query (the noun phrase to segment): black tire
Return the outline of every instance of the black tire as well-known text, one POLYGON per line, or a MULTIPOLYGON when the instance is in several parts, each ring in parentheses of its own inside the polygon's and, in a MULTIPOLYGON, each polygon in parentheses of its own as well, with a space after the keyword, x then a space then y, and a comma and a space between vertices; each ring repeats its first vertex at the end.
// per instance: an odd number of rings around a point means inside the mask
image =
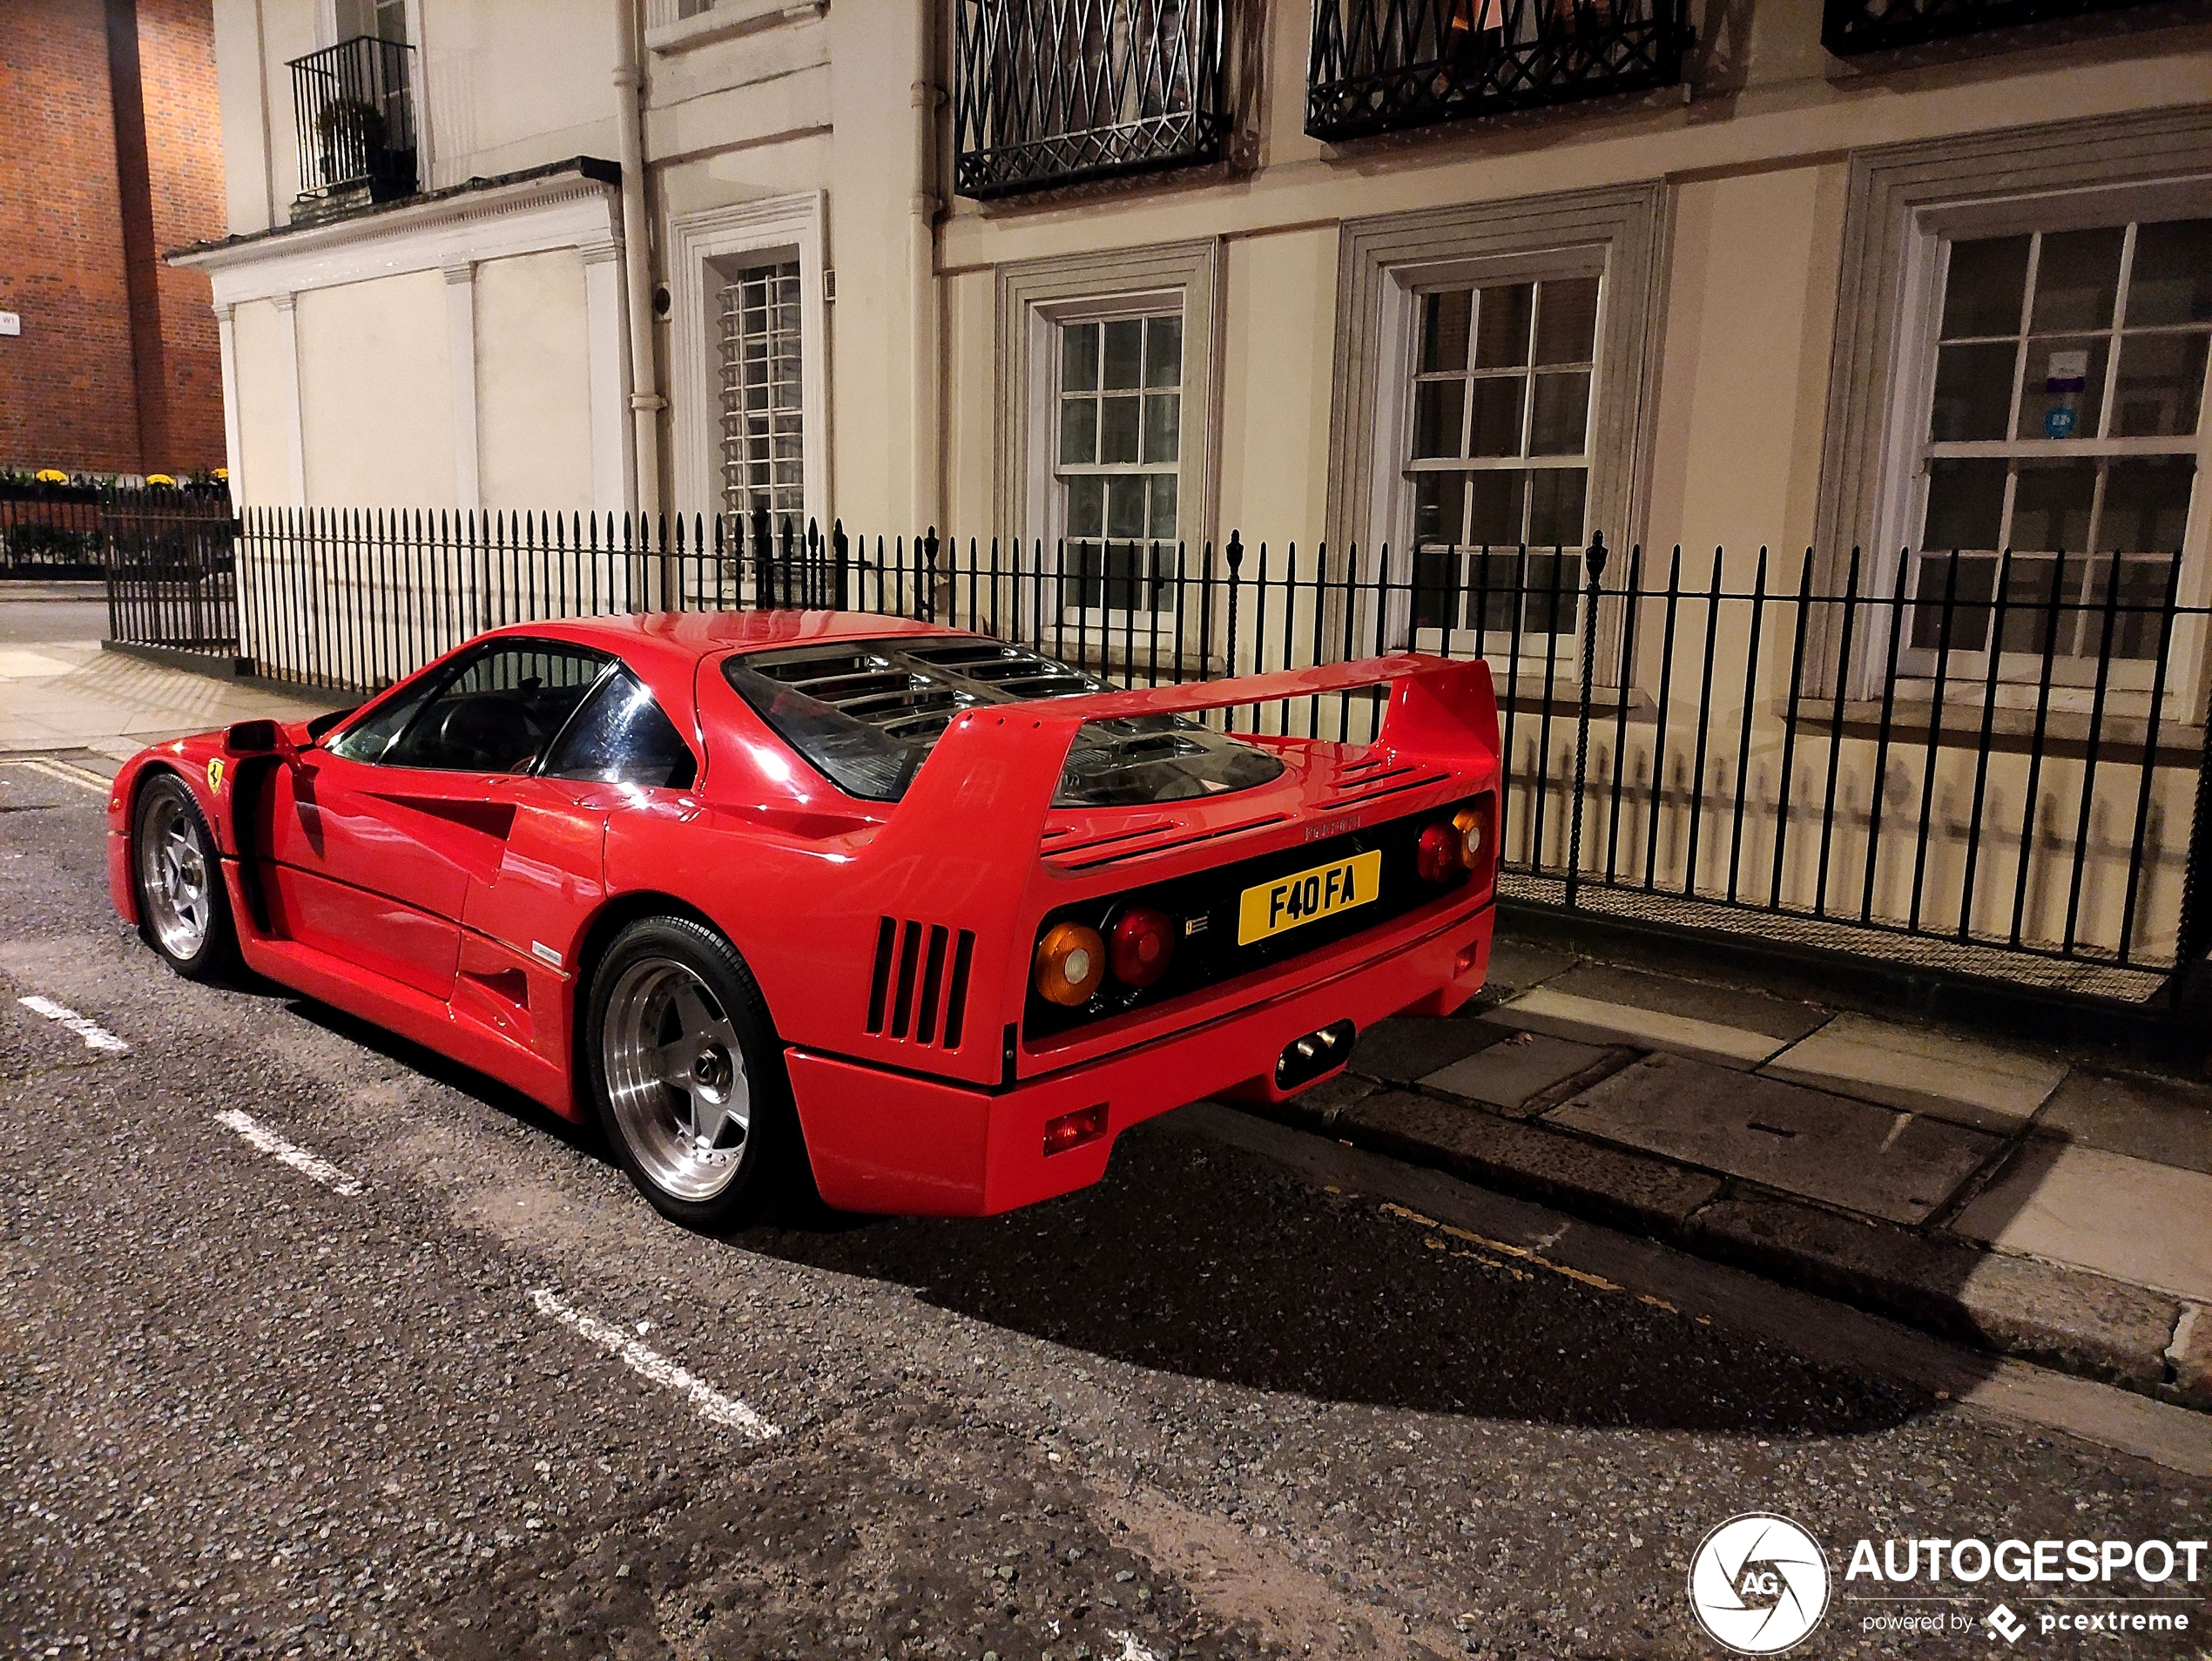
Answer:
POLYGON ((758 985, 738 952, 719 934, 686 917, 654 915, 628 923, 610 944, 592 976, 577 1037, 597 1121, 616 1156, 641 1192, 663 1215, 693 1230, 717 1233, 742 1225, 811 1191, 781 1046, 758 985), (658 1063, 679 1048, 695 1057, 688 1069, 658 1063), (721 1128, 701 1136, 700 1127, 718 1113, 721 1128), (738 1128, 738 1086, 742 1085, 745 1123, 738 1128), (702 1037, 698 1016, 713 1016, 702 1037), (667 1082, 671 1071, 682 1071, 684 1084, 667 1082))
POLYGON ((130 853, 143 939, 182 976, 198 982, 219 980, 233 975, 239 967, 233 917, 216 841, 188 787, 174 773, 162 773, 143 785, 135 805, 130 853))

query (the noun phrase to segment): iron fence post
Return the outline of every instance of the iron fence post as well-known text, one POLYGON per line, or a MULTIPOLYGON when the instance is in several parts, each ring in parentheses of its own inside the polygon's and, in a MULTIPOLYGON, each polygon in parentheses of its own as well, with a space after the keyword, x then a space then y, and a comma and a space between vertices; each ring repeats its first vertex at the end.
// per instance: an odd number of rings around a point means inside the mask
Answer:
POLYGON ((1583 555, 1588 580, 1584 598, 1579 678, 1580 688, 1574 773, 1574 794, 1570 807, 1570 828, 1566 865, 1565 905, 1572 910, 1577 893, 1586 788, 1587 756, 1594 679, 1597 605, 1608 552, 1599 530, 1583 555))

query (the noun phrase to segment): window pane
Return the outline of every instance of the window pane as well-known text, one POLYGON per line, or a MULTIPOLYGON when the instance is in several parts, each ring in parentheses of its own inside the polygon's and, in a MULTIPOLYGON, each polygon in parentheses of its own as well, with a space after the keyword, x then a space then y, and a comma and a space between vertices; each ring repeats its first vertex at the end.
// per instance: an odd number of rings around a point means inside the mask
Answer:
POLYGON ((1599 281, 1594 278, 1548 280, 1540 286, 1535 344, 1535 361, 1538 365, 1592 361, 1599 281))
POLYGON ((1179 416, 1180 395, 1177 393, 1148 394, 1143 401, 1143 459, 1147 463, 1177 463, 1179 458, 1179 416))
MULTIPOLYGON (((2165 630, 2163 613, 2168 584, 2175 572, 2175 561, 2170 557, 2121 558, 2115 584, 2112 559, 2092 561, 2089 593, 2095 603, 2102 604, 2111 584, 2114 611, 2110 628, 2114 656, 2138 660, 2153 660, 2163 653, 2165 630)), ((2104 620, 2101 617, 2085 631, 2091 650, 2105 632, 2104 620)))
POLYGON ((1474 368, 1502 368, 1521 366, 1528 361, 1530 317, 1534 285, 1520 284, 1479 290, 1477 346, 1474 368))
POLYGON ((1163 316, 1148 320, 1146 334, 1146 386, 1155 388, 1180 386, 1181 379, 1182 319, 1178 316, 1163 316))
POLYGON ((1467 289, 1428 294, 1423 298, 1422 343, 1420 367, 1421 372, 1460 371, 1467 368, 1473 295, 1467 289))
POLYGON ((1456 473, 1425 472, 1415 476, 1414 535, 1417 544, 1459 544, 1463 535, 1467 475, 1456 473))
POLYGON ((1090 322, 1064 325, 1062 331, 1062 388, 1071 391, 1096 389, 1098 384, 1099 341, 1098 326, 1090 322))
POLYGON ((1954 243, 1951 250, 1941 333, 1945 339, 2019 334, 2030 238, 2020 236, 1954 243))
POLYGON ((1094 475, 1076 477, 1068 481, 1068 530, 1072 537, 1097 537, 1103 530, 1104 478, 1094 475))
POLYGON ((1415 458, 1450 457, 1460 455, 1462 403, 1467 383, 1457 380, 1418 383, 1415 391, 1413 453, 1415 458))
POLYGON ((2011 547, 2026 551, 2074 551, 2087 548, 2097 463, 2091 458, 2059 462, 2025 462, 2019 464, 2009 539, 2011 547))
POLYGON ((1988 649, 1992 606, 2000 561, 1994 555, 1929 555, 1919 559, 1913 591, 1912 643, 1916 648, 1933 651, 1947 645, 1954 651, 1982 652, 1988 649))
POLYGON ((530 764, 577 708, 609 660, 601 656, 563 648, 523 645, 487 649, 438 693, 381 759, 401 766, 470 772, 509 772, 530 764))
POLYGON ((695 772, 695 759, 651 694, 625 671, 604 679, 590 702, 563 731, 558 747, 543 766, 545 777, 680 788, 689 787, 695 772))
POLYGON ((2025 439, 2089 438, 2098 436, 2110 336, 2061 336, 2027 342, 2027 362, 2015 436, 2025 439))
POLYGON ((1474 474, 1470 480, 1473 510, 1469 541, 1475 545, 1514 547, 1523 539, 1523 507, 1527 476, 1518 470, 1486 470, 1474 474))
POLYGON ((1444 550, 1416 549, 1413 564, 1413 621, 1416 628, 1447 628, 1453 626, 1455 606, 1455 568, 1459 562, 1456 555, 1444 550))
POLYGON ((2197 431, 2206 369, 2208 335, 2202 333, 2144 334, 2129 334, 2122 336, 2112 430, 2116 436, 2187 436, 2197 431))
POLYGON ((1147 479, 1142 475, 1108 477, 1106 495, 1107 510, 1106 535, 1110 538, 1143 538, 1147 530, 1146 491, 1147 479))
POLYGON ((1099 431, 1100 435, 1099 460, 1105 463, 1134 463, 1139 459, 1139 434, 1142 401, 1137 395, 1104 397, 1100 400, 1099 431))
POLYGON ((1529 476, 1530 506, 1528 539, 1531 546, 1577 547, 1582 543, 1587 474, 1583 469, 1534 469, 1529 476))
POLYGON ((2032 327, 2035 333, 2109 327, 2113 320, 2124 231, 2121 226, 2044 234, 2036 276, 2032 327))
POLYGON ((1102 326, 1103 341, 1102 386, 1109 389, 1136 388, 1141 386, 1143 320, 1131 319, 1108 322, 1102 326))
POLYGON ((1150 487, 1149 536, 1167 542, 1173 542, 1177 538, 1177 512, 1178 482, 1174 474, 1159 474, 1151 476, 1150 487))
POLYGON ((1474 406, 1470 454, 1478 456, 1505 456, 1523 454, 1521 442, 1526 376, 1482 378, 1467 383, 1471 388, 1474 406))
POLYGON ((2140 225, 2136 247, 2129 287, 2127 322, 2131 327, 2212 321, 2212 219, 2140 225))
POLYGON ((2195 464, 2193 457, 2174 456, 2115 459, 2110 464, 2095 541, 2096 551, 2165 553, 2182 548, 2195 464))
POLYGON ((2001 459, 1938 459, 1930 463, 1928 498, 1921 547, 1933 551, 1965 549, 1995 550, 2000 546, 2008 464, 2001 459))
POLYGON ((1937 442, 1999 439, 2006 436, 2016 348, 2011 343, 1951 345, 1939 348, 1930 429, 1930 438, 1937 442))
POLYGON ((1536 377, 1530 451, 1532 455, 1579 454, 1584 449, 1591 375, 1586 372, 1539 374, 1536 377))
POLYGON ((1079 397, 1062 401, 1059 459, 1062 463, 1090 464, 1096 461, 1097 402, 1091 397, 1079 397))

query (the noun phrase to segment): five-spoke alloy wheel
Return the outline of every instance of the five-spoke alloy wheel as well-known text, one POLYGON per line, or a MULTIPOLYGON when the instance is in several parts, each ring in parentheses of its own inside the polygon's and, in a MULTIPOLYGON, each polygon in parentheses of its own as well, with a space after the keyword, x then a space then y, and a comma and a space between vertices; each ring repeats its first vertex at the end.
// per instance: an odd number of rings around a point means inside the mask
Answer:
POLYGON ((132 854, 143 933, 149 942, 183 976, 198 980, 215 977, 232 966, 235 939, 225 881, 214 840, 188 787, 176 775, 165 773, 150 780, 140 793, 134 820, 132 854))
POLYGON ((779 1047, 756 984, 738 955, 719 935, 686 918, 654 916, 629 924, 612 942, 593 976, 583 1043, 603 1127, 636 1184, 662 1212, 691 1226, 712 1229, 733 1225, 754 1212, 797 1138, 779 1047))

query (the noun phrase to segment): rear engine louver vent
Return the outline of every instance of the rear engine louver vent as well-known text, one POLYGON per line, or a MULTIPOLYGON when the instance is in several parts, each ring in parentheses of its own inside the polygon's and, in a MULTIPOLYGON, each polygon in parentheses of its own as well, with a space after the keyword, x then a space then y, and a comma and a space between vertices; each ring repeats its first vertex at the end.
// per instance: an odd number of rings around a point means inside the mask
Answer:
POLYGON ((867 1032, 956 1050, 961 1040, 974 940, 973 932, 896 919, 880 918, 868 1001, 867 1032))

